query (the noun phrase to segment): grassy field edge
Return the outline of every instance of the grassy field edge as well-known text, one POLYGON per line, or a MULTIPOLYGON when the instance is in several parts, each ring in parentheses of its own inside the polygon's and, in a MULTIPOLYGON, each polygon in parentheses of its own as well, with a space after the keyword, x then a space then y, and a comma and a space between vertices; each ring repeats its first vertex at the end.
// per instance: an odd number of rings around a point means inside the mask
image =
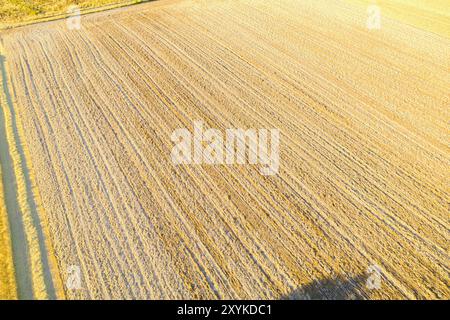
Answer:
POLYGON ((15 280, 15 275, 12 252, 12 247, 10 235, 10 231, 3 190, 2 175, 1 165, 0 168, 0 300, 10 300, 17 299, 17 290, 15 280))
MULTIPOLYGON (((52 21, 57 20, 64 19, 70 16, 68 13, 65 12, 61 13, 53 13, 46 15, 39 16, 38 18, 14 22, 0 23, 0 31, 39 23, 52 21)), ((156 1, 154 0, 130 0, 126 1, 120 1, 113 3, 95 7, 83 8, 80 9, 80 15, 85 15, 98 12, 110 10, 133 5, 147 2, 156 1)))

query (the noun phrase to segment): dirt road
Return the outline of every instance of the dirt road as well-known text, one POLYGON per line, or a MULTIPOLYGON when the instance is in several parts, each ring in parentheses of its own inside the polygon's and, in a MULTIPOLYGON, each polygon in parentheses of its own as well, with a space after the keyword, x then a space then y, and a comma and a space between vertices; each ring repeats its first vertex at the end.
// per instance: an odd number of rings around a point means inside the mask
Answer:
POLYGON ((1 35, 9 70, 8 81, 14 105, 24 127, 24 140, 30 158, 54 255, 64 282, 71 265, 80 267, 81 287, 66 291, 67 298, 375 298, 449 298, 449 171, 450 39, 386 18, 381 30, 366 30, 366 12, 343 1, 188 0, 159 2, 83 17, 81 30, 68 30, 64 21, 7 31, 1 35), (202 120, 207 128, 276 128, 281 131, 279 175, 263 176, 255 165, 173 165, 171 133, 178 128, 192 129, 195 120, 202 120), (375 269, 380 271, 382 288, 367 288, 375 269))

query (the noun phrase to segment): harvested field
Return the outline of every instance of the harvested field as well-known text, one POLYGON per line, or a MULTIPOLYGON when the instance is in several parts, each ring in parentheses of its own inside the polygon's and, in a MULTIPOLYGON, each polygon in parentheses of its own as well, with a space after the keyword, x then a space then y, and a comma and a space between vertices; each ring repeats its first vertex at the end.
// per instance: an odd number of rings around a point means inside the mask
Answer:
MULTIPOLYGON (((3 187, 1 193, 8 223, 4 222, 4 235, 9 234, 9 240, 10 248, 6 247, 9 243, 5 241, 5 255, 13 260, 15 277, 9 277, 5 282, 11 290, 15 288, 18 299, 46 299, 64 296, 62 286, 59 281, 59 273, 56 269, 57 264, 53 257, 46 222, 43 218, 39 200, 39 194, 35 186, 34 177, 30 172, 28 149, 22 143, 24 134, 21 122, 16 113, 8 84, 8 71, 5 63, 4 50, 0 45, 0 105, 1 109, 0 116, 0 163, 2 171, 2 179, 3 187)), ((8 260, 4 261, 9 265, 8 260)))
POLYGON ((40 220, 48 243, 46 250, 54 286, 66 281, 68 267, 79 266, 81 273, 81 288, 64 292, 67 299, 106 298, 198 299, 205 298, 414 298, 449 299, 449 171, 450 39, 386 17, 381 30, 366 30, 366 11, 346 1, 182 0, 161 1, 83 17, 81 30, 67 30, 64 21, 41 24, 0 33, 8 73, 6 78, 14 107, 23 127, 22 141, 34 183, 40 220), (180 128, 192 129, 196 120, 202 120, 207 128, 280 128, 280 173, 272 176, 262 176, 257 165, 173 165, 171 133, 180 128), (381 269, 381 288, 366 287, 374 267, 381 269), (50 267, 54 257, 57 267, 50 267))

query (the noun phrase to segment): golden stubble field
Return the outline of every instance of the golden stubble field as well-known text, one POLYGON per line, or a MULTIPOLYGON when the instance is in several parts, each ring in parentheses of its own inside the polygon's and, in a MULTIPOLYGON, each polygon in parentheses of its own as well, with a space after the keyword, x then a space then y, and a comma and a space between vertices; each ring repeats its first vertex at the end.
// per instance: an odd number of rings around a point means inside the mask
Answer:
POLYGON ((366 30, 366 11, 346 1, 183 0, 163 1, 83 17, 81 30, 67 30, 64 20, 1 32, 2 53, 8 69, 6 78, 15 112, 23 127, 22 140, 38 199, 40 221, 48 242, 41 254, 57 266, 49 267, 55 288, 67 280, 67 271, 76 266, 81 270, 81 288, 55 295, 72 299, 101 298, 397 298, 449 298, 449 170, 450 40, 443 34, 429 32, 397 20, 383 18, 382 30, 366 30), (277 128, 281 130, 279 175, 263 176, 256 165, 174 165, 171 160, 171 135, 176 128, 191 128, 199 119, 209 128, 277 128), (381 271, 381 288, 371 289, 366 285, 373 269, 381 271))

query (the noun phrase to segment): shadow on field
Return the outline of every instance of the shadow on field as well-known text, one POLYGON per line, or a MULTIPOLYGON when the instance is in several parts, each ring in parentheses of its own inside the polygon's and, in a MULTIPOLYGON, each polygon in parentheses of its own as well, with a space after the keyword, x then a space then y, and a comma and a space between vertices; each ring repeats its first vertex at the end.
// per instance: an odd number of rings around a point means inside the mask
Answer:
POLYGON ((287 295, 281 297, 282 300, 364 300, 368 298, 365 292, 365 284, 367 279, 367 275, 359 275, 351 278, 346 278, 342 276, 338 276, 334 278, 328 278, 314 281, 298 288, 287 295))
POLYGON ((31 215, 31 223, 36 230, 43 269, 43 276, 45 285, 49 299, 56 299, 55 289, 50 271, 50 266, 45 245, 45 240, 33 192, 33 186, 31 181, 29 169, 26 163, 25 152, 21 143, 18 127, 16 111, 14 109, 12 100, 8 85, 8 79, 6 69, 6 60, 5 56, 0 54, 0 90, 4 91, 0 96, 0 164, 2 171, 2 179, 11 235, 13 259, 16 275, 16 280, 18 295, 19 299, 33 299, 32 273, 27 240, 25 230, 21 201, 19 193, 19 188, 14 165, 14 161, 18 162, 24 181, 24 190, 20 190, 25 194, 26 205, 31 215), (11 141, 8 141, 7 135, 8 129, 12 135, 13 145, 10 145, 11 141), (9 111, 10 118, 7 123, 5 116, 6 109, 9 111), (16 154, 10 153, 15 149, 16 154))

